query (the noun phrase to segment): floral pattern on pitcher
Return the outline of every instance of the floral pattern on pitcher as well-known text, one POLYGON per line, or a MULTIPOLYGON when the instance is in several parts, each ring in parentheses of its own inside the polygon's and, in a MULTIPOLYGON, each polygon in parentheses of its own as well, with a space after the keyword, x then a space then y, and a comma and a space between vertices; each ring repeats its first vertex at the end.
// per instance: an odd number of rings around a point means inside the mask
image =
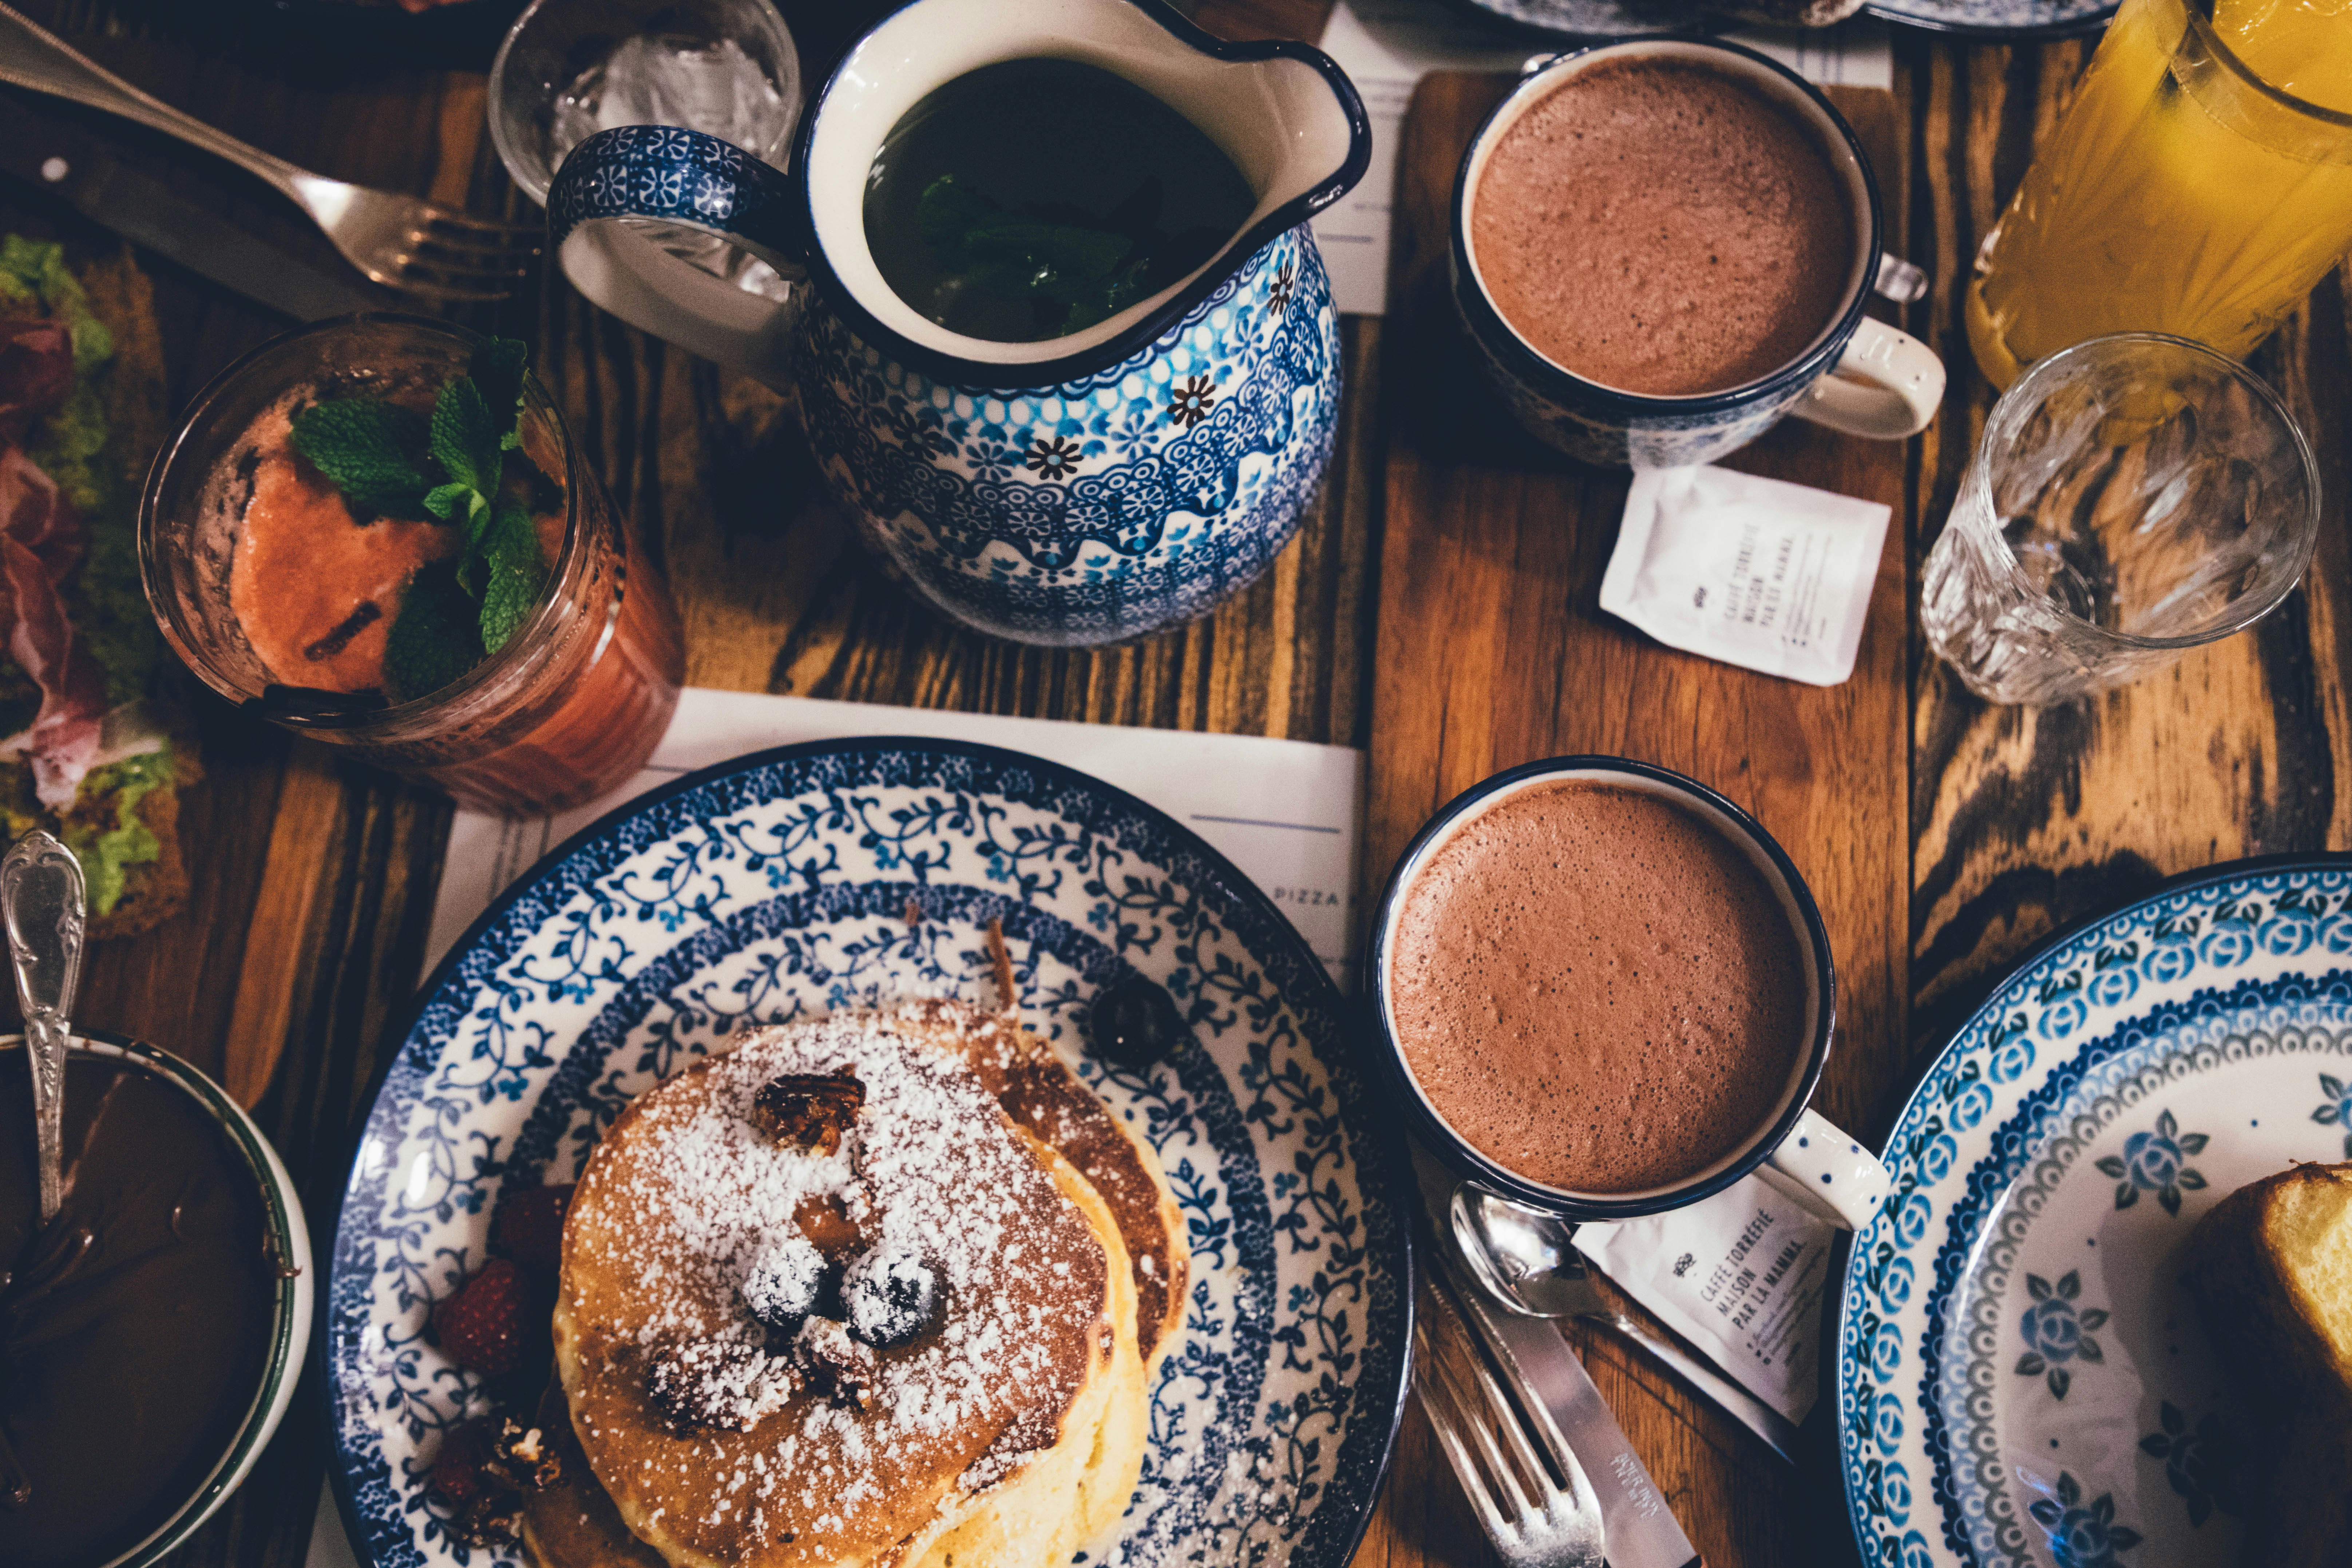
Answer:
POLYGON ((1108 370, 1035 394, 941 385, 860 341, 837 315, 814 303, 794 371, 801 406, 821 471, 872 544, 942 609, 979 629, 1018 640, 1064 645, 1128 640, 1198 616, 1258 575, 1294 534, 1329 456, 1336 427, 1341 345, 1327 276, 1304 226, 1278 236, 1149 347, 1108 370))

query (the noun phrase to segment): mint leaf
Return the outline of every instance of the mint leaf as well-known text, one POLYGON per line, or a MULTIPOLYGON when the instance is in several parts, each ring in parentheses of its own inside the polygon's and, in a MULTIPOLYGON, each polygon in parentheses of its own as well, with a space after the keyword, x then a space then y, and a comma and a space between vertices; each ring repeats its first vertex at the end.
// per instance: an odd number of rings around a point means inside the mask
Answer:
POLYGON ((480 494, 467 485, 451 482, 436 486, 425 495, 424 503, 425 509, 444 521, 452 521, 470 513, 480 494))
POLYGON ((516 444, 524 372, 530 346, 520 340, 489 338, 477 346, 468 371, 489 415, 492 426, 500 435, 502 447, 511 449, 516 444))
POLYGON ((481 595, 479 638, 484 648, 494 653, 505 644, 538 607, 544 592, 548 574, 541 548, 536 522, 526 507, 516 498, 501 497, 496 504, 493 521, 483 542, 482 557, 488 567, 488 577, 481 595))
POLYGON ((1038 298, 1075 303, 1084 300, 1100 309, 1107 301, 1111 276, 1134 248, 1134 240, 1121 232, 1021 217, 959 183, 953 175, 941 175, 918 199, 917 217, 923 237, 943 267, 970 287, 1008 300, 1038 298))
POLYGON ((433 483, 422 466, 429 439, 426 421, 412 409, 378 400, 345 399, 323 401, 304 410, 292 421, 292 443, 353 505, 394 517, 425 518, 425 497, 433 483))
POLYGON ((450 563, 444 561, 426 563, 411 578, 388 636, 384 665, 387 694, 394 702, 410 701, 442 689, 472 669, 483 658, 477 607, 458 584, 450 563))
POLYGON ((479 390, 469 377, 457 377, 445 386, 437 398, 430 426, 430 454, 452 480, 490 497, 498 490, 502 466, 502 450, 498 431, 479 390))

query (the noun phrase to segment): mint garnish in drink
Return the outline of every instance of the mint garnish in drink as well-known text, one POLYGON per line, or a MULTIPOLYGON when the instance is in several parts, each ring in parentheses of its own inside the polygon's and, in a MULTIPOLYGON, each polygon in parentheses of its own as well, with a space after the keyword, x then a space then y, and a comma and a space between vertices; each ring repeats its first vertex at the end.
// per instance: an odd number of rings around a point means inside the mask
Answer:
MULTIPOLYGON (((549 574, 528 504, 507 490, 507 455, 520 450, 520 413, 528 345, 517 340, 488 339, 476 349, 467 373, 442 387, 429 419, 408 407, 374 399, 327 399, 306 409, 292 421, 292 445, 335 486, 353 510, 381 516, 438 521, 459 531, 460 547, 455 558, 428 563, 411 578, 388 638, 385 664, 386 694, 397 702, 415 699, 446 685, 502 647, 538 605, 549 574)), ((528 481, 528 458, 517 478, 528 481)))

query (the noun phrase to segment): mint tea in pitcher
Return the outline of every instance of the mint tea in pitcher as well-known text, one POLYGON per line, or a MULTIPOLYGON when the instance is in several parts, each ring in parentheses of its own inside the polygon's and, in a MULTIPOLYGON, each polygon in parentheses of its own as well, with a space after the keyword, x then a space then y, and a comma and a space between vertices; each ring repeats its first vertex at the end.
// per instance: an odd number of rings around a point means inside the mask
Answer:
POLYGON ((1112 71, 1069 58, 1034 58, 1000 61, 952 79, 923 97, 896 123, 876 154, 865 190, 864 220, 871 253, 888 286, 913 309, 951 331, 992 342, 1032 342, 1074 334, 1161 291, 1213 257, 1250 217, 1256 197, 1233 160, 1184 115, 1112 71))

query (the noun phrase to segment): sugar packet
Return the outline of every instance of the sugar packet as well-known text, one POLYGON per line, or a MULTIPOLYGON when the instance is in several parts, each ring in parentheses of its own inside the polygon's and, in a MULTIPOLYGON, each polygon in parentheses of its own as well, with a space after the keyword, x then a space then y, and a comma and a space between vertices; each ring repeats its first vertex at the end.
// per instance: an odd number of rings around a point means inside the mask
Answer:
POLYGON ((1801 1424, 1819 1395, 1819 1328, 1837 1229, 1760 1171, 1700 1203, 1632 1221, 1579 1226, 1574 1243, 1592 1264, 1747 1389, 1793 1423, 1801 1424))
POLYGON ((1672 647, 1777 676, 1824 686, 1841 684, 1852 674, 1891 511, 1887 506, 1709 465, 1637 471, 1629 494, 1618 541, 1601 585, 1600 606, 1672 647))

